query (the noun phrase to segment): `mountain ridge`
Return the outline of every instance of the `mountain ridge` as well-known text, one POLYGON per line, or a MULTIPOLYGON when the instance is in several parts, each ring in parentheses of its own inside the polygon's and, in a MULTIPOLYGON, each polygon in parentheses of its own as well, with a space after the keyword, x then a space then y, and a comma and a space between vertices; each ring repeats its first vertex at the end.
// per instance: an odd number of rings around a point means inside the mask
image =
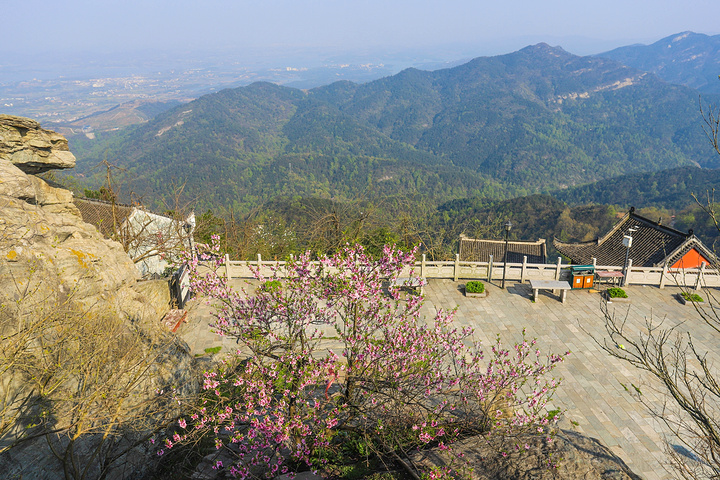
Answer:
POLYGON ((397 74, 360 85, 344 81, 305 91, 262 82, 217 92, 162 113, 144 124, 80 149, 78 166, 96 164, 102 152, 108 152, 137 180, 141 190, 157 193, 168 178, 190 179, 189 190, 216 205, 224 198, 249 205, 278 194, 351 198, 375 188, 375 194, 427 193, 426 176, 439 192, 431 192, 442 201, 457 196, 488 195, 497 199, 588 183, 621 174, 697 164, 711 168, 718 161, 709 153, 705 154, 695 90, 663 82, 655 76, 600 57, 579 57, 555 47, 540 43, 506 55, 476 58, 463 65, 434 71, 407 69, 397 74), (202 193, 201 184, 218 181, 218 194, 202 193))
POLYGON ((720 82, 717 77, 720 72, 720 35, 711 36, 689 31, 685 31, 665 37, 649 45, 633 45, 621 47, 596 55, 615 60, 632 67, 654 73, 667 82, 684 85, 696 89, 702 93, 720 93, 720 82))

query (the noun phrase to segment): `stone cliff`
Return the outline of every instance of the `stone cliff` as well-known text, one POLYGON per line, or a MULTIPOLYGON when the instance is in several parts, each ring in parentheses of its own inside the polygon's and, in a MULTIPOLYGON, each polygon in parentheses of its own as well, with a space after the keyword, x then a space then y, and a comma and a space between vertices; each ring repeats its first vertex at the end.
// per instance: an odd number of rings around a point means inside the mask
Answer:
POLYGON ((107 240, 92 226, 84 222, 72 202, 73 196, 70 191, 52 186, 33 174, 54 169, 71 168, 75 163, 75 158, 68 150, 67 140, 56 133, 41 129, 37 122, 23 118, 0 115, 0 260, 0 300, 8 306, 8 301, 17 301, 21 291, 34 292, 36 297, 46 299, 59 295, 71 296, 82 305, 107 308, 108 304, 127 315, 148 320, 158 320, 157 315, 162 315, 163 305, 147 306, 136 288, 138 276, 136 268, 119 243, 107 240))
POLYGON ((35 175, 54 169, 73 168, 75 161, 65 138, 29 119, 0 115, 0 470, 12 478, 62 479, 79 464, 91 478, 131 478, 145 475, 156 456, 147 443, 148 435, 159 430, 173 414, 171 408, 162 410, 154 398, 163 386, 178 387, 177 395, 191 394, 197 387, 194 377, 194 361, 185 344, 162 329, 160 320, 170 306, 167 282, 138 282, 138 271, 119 243, 104 238, 95 227, 84 222, 72 201, 72 192, 51 185, 35 175), (114 456, 121 447, 125 454, 114 456))
POLYGON ((75 164, 75 157, 69 150, 67 139, 61 135, 41 128, 39 123, 30 119, 6 115, 0 115, 0 157, 8 160, 19 167, 25 172, 33 174, 41 173, 53 169, 60 169, 73 168, 75 164))

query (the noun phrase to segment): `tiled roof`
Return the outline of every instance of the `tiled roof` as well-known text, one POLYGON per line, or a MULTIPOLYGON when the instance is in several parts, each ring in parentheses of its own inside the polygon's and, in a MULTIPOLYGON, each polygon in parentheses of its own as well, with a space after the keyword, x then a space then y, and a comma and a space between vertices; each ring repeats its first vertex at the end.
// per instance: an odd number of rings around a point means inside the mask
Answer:
MULTIPOLYGON (((491 254, 494 261, 503 262, 505 253, 505 240, 494 240, 472 239, 461 235, 460 240, 460 261, 469 261, 488 262, 491 254)), ((543 238, 535 242, 521 241, 508 241, 508 263, 521 263, 525 255, 529 263, 546 263, 546 242, 543 238)))
POLYGON ((672 266, 676 262, 692 249, 696 249, 699 253, 711 262, 717 264, 717 259, 714 253, 703 244, 701 240, 694 235, 690 235, 690 237, 664 260, 667 262, 668 266, 672 266))
POLYGON ((651 267, 664 265, 666 261, 677 260, 692 248, 697 248, 709 258, 713 258, 712 254, 692 232, 684 233, 638 215, 634 213, 634 207, 604 236, 592 241, 574 244, 560 242, 557 238, 552 242, 559 252, 568 257, 576 264, 591 264, 594 257, 598 265, 611 266, 624 266, 627 249, 622 243, 623 238, 631 228, 636 230, 631 234, 633 239, 629 257, 634 266, 651 267))
POLYGON ((115 203, 114 208, 112 203, 100 200, 84 198, 74 198, 72 203, 79 209, 84 222, 94 225, 106 238, 111 238, 115 232, 113 230, 116 221, 118 227, 134 212, 135 207, 123 204, 115 203), (113 207, 115 212, 115 222, 113 222, 113 207))

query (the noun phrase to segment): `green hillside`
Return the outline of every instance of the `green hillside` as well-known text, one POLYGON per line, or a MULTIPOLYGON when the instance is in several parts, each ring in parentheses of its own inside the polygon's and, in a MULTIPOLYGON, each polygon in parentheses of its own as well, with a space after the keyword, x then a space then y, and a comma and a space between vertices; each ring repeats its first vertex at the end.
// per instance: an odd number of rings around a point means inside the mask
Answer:
POLYGON ((592 203, 617 205, 622 207, 637 206, 681 210, 694 203, 692 193, 704 198, 708 192, 720 185, 720 170, 701 169, 696 167, 681 167, 673 169, 647 173, 626 175, 605 180, 595 183, 560 191, 553 192, 553 196, 571 204, 581 204, 592 203))
POLYGON ((94 175, 96 185, 101 181, 101 171, 90 171, 103 157, 124 169, 118 176, 125 193, 132 192, 145 199, 160 198, 167 194, 169 181, 186 182, 185 193, 202 208, 246 210, 278 195, 351 198, 369 192, 377 196, 402 192, 430 192, 441 197, 490 194, 496 196, 508 196, 522 190, 503 186, 497 181, 473 171, 455 167, 433 154, 392 139, 324 102, 319 101, 299 90, 268 84, 257 83, 247 87, 219 92, 160 115, 147 124, 112 135, 99 135, 97 143, 83 138, 70 143, 78 158, 77 175, 94 175))
POLYGON ((505 234, 504 224, 509 220, 514 224, 509 238, 524 240, 547 239, 550 258, 557 254, 552 247, 552 238, 557 237, 567 241, 586 241, 605 233, 617 218, 617 212, 613 207, 604 205, 572 206, 547 195, 532 195, 496 202, 476 197, 453 200, 437 207, 425 198, 390 197, 379 201, 365 198, 350 202, 343 202, 317 198, 298 198, 278 197, 242 218, 227 222, 210 212, 198 216, 200 240, 208 240, 211 232, 220 232, 223 242, 234 258, 252 259, 259 253, 265 258, 282 258, 308 250, 319 253, 335 251, 346 243, 361 243, 373 253, 379 252, 384 244, 395 243, 404 248, 418 246, 432 260, 450 260, 458 250, 458 241, 461 234, 476 238, 503 239, 505 234))
POLYGON ((307 91, 261 83, 216 93, 163 113, 147 123, 115 134, 98 135, 98 141, 80 140, 70 145, 78 157, 78 173, 98 185, 102 172, 90 169, 103 158, 123 168, 119 173, 125 196, 131 191, 145 199, 167 199, 170 183, 186 182, 184 194, 200 208, 245 211, 277 196, 352 199, 360 196, 423 195, 439 203, 461 197, 479 197, 498 200, 578 185, 625 174, 651 171, 686 165, 718 166, 718 160, 706 146, 697 105, 697 91, 664 83, 655 77, 605 59, 575 56, 542 43, 508 55, 480 58, 454 68, 429 72, 412 69, 363 85, 341 82, 307 91))

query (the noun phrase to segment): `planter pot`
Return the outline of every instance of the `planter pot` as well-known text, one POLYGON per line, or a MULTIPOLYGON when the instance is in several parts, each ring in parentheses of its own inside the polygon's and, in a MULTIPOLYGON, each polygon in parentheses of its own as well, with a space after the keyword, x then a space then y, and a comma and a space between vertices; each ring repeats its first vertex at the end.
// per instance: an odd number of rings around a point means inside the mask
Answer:
POLYGON ((685 299, 681 294, 677 294, 677 298, 679 299, 680 303, 684 305, 692 306, 695 304, 702 305, 706 302, 694 302, 690 300, 685 299))
POLYGON ((468 297, 472 297, 483 298, 487 296, 487 290, 481 293, 472 293, 465 291, 465 296, 468 297))
POLYGON ((630 298, 628 297, 623 298, 621 297, 615 297, 611 298, 605 291, 603 294, 608 302, 609 303, 630 303, 630 298))
POLYGON ((630 298, 626 298, 616 297, 614 298, 608 298, 608 303, 629 303, 631 302, 630 298))

